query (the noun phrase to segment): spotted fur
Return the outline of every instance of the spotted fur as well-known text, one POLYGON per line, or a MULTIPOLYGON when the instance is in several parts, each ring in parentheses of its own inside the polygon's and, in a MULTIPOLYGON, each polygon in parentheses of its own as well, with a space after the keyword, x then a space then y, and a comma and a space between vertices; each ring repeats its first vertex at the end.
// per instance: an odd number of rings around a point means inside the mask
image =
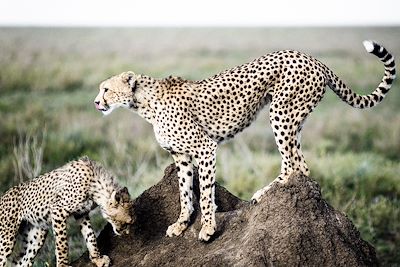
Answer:
MULTIPOLYGON (((190 81, 175 77, 156 79, 148 76, 127 72, 111 77, 100 84, 100 91, 95 100, 96 108, 106 114, 118 107, 124 107, 136 112, 152 124, 158 143, 171 153, 179 170, 179 180, 181 204, 181 212, 177 221, 167 229, 167 236, 179 235, 187 228, 190 216, 193 210, 192 203, 193 194, 192 189, 193 169, 192 160, 197 161, 199 168, 200 190, 200 203, 202 215, 202 228, 199 234, 200 240, 209 240, 216 230, 214 197, 215 165, 217 144, 233 137, 252 123, 260 110, 269 103, 269 118, 278 148, 282 158, 281 173, 272 183, 285 182, 293 171, 299 171, 309 176, 309 169, 306 165, 300 144, 300 133, 306 118, 316 106, 324 95, 326 85, 330 88, 344 101, 353 107, 362 108, 372 107, 381 102, 389 90, 395 77, 395 63, 393 57, 383 46, 367 40, 364 44, 368 52, 374 54, 383 62, 385 71, 382 81, 370 95, 358 95, 349 88, 325 65, 312 57, 296 51, 284 50, 265 55, 251 62, 225 71, 210 78, 199 81, 190 81)), ((256 192, 252 199, 256 203, 268 189, 270 185, 256 192)))
POLYGON ((22 228, 22 250, 20 256, 12 261, 17 266, 32 266, 32 262, 45 240, 48 229, 52 227, 54 232, 57 266, 68 266, 68 248, 66 227, 68 217, 73 216, 77 219, 88 248, 91 260, 97 266, 109 266, 111 260, 105 255, 101 255, 97 247, 95 234, 91 226, 88 213, 98 205, 102 214, 111 224, 116 234, 126 231, 127 224, 131 223, 130 209, 131 205, 127 189, 119 187, 112 175, 99 164, 84 157, 76 161, 71 162, 62 167, 40 176, 26 183, 21 184, 10 189, 0 198, 0 266, 4 266, 13 249, 18 231, 22 228))

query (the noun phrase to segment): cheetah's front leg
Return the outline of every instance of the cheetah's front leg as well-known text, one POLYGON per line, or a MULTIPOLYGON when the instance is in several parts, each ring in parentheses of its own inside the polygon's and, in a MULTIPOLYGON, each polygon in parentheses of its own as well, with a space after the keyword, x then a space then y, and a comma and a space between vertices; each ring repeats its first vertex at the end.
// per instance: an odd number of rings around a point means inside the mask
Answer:
POLYGON ((80 224, 81 232, 86 242, 87 249, 88 248, 90 260, 98 267, 107 267, 110 265, 110 261, 109 257, 105 255, 101 255, 97 246, 97 243, 95 234, 91 226, 89 217, 87 215, 82 218, 78 220, 79 226, 80 224))
POLYGON ((59 207, 53 208, 52 217, 52 225, 54 233, 55 239, 55 243, 56 261, 57 267, 65 267, 69 266, 68 261, 68 250, 67 227, 67 221, 68 215, 66 211, 59 207))
POLYGON ((216 150, 217 146, 215 142, 212 142, 209 146, 203 149, 198 156, 199 177, 200 193, 200 206, 202 215, 201 220, 202 227, 199 235, 199 239, 203 241, 208 241, 215 232, 216 228, 215 214, 217 207, 215 203, 215 187, 216 155, 216 150))
POLYGON ((177 221, 173 224, 169 226, 165 234, 170 237, 175 236, 181 235, 183 231, 187 228, 190 220, 190 216, 193 211, 193 203, 192 205, 193 197, 193 170, 192 157, 186 154, 172 153, 176 166, 178 170, 179 183, 180 199, 181 210, 180 215, 177 221))

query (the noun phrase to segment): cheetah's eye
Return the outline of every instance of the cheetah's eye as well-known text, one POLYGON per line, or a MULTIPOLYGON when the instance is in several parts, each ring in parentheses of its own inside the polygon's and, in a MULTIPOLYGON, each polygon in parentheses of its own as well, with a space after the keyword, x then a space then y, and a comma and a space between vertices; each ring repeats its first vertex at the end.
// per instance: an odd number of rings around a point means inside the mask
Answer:
POLYGON ((109 89, 108 88, 104 88, 104 92, 107 92, 109 89))

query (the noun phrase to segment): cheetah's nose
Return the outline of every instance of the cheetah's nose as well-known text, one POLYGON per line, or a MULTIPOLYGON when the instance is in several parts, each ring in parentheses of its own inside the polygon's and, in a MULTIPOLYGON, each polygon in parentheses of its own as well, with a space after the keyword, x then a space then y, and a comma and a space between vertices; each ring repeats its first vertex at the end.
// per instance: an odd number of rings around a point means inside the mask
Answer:
POLYGON ((99 103, 100 105, 100 101, 94 101, 96 108, 97 109, 99 110, 100 108, 99 103))

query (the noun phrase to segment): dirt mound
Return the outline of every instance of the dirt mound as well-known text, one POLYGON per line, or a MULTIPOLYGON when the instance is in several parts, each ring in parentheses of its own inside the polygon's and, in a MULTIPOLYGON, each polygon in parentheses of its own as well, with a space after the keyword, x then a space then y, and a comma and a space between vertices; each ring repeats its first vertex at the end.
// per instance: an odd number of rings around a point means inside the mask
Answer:
MULTIPOLYGON (((259 266, 378 266, 374 248, 360 237, 359 233, 350 220, 342 213, 333 209, 321 196, 321 192, 317 183, 306 176, 294 175, 287 184, 273 186, 258 205, 252 205, 235 197, 221 186, 216 185, 216 200, 218 207, 217 220, 218 230, 213 240, 208 243, 198 242, 197 237, 200 227, 200 216, 197 202, 195 206, 193 217, 193 223, 185 232, 183 236, 171 238, 165 236, 166 228, 177 220, 180 210, 176 168, 172 165, 165 170, 165 176, 159 183, 147 190, 134 201, 134 212, 136 220, 128 236, 115 237, 109 224, 103 231, 98 240, 102 253, 110 256, 114 266, 259 266)), ((76 266, 90 266, 87 253, 73 265, 76 266)), ((198 188, 194 188, 198 199, 198 188)))

